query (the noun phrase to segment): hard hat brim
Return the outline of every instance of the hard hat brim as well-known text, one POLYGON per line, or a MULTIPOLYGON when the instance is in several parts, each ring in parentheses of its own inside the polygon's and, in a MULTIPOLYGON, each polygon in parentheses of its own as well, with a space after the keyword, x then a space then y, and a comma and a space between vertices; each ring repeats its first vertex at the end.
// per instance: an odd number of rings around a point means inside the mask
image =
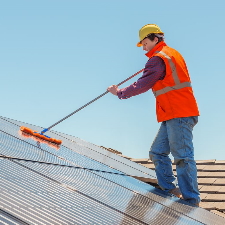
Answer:
POLYGON ((139 47, 143 46, 142 45, 141 42, 138 42, 136 46, 139 47))

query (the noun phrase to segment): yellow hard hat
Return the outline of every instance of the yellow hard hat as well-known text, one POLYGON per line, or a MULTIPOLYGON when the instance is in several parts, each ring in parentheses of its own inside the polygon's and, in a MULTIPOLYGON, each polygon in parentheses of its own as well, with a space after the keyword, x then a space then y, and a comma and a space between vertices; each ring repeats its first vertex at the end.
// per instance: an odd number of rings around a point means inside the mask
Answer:
POLYGON ((163 33, 160 28, 160 27, 155 24, 148 24, 144 26, 139 30, 139 37, 140 41, 137 43, 137 47, 141 47, 142 46, 141 41, 146 38, 149 34, 154 33, 158 33, 163 34, 163 33))

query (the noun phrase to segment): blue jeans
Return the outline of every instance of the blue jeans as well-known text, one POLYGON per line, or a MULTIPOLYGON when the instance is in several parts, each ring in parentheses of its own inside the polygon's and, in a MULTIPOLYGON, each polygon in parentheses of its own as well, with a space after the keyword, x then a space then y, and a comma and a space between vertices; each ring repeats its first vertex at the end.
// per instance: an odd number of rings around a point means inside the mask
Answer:
POLYGON ((193 137, 192 133, 193 127, 198 123, 198 116, 190 117, 177 118, 162 122, 158 133, 151 147, 149 154, 150 158, 154 163, 159 186, 164 190, 168 192, 176 187, 176 179, 174 176, 172 169, 172 163, 169 154, 171 153, 174 158, 174 162, 176 165, 177 179, 180 190, 184 199, 185 200, 190 203, 193 204, 199 203, 200 201, 197 179, 197 172, 196 163, 194 160, 194 150, 192 141, 193 137))

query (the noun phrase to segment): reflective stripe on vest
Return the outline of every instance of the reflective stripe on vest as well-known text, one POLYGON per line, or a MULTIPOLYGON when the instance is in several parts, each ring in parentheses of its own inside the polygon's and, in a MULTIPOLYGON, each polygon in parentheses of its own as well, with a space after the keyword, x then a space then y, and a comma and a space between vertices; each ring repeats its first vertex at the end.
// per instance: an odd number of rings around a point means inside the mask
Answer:
POLYGON ((170 91, 180 89, 186 87, 191 87, 191 83, 189 82, 185 82, 181 83, 171 87, 172 86, 168 86, 164 88, 157 91, 153 92, 154 96, 156 97, 162 94, 164 94, 170 91))
POLYGON ((156 97, 162 94, 164 94, 170 91, 180 89, 186 87, 191 87, 191 83, 189 82, 185 82, 181 83, 176 70, 176 67, 172 60, 168 55, 161 51, 157 51, 155 52, 161 54, 168 59, 170 67, 172 72, 172 76, 174 80, 175 84, 175 85, 171 87, 172 86, 168 86, 164 88, 157 91, 153 91, 153 93, 155 96, 156 97))

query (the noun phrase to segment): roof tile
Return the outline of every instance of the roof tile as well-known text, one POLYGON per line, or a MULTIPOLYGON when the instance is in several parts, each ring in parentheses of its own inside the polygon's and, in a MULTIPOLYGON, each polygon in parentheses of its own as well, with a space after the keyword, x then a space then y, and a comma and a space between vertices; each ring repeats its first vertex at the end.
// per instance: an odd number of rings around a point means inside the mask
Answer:
POLYGON ((214 206, 218 209, 222 211, 225 211, 225 202, 215 202, 215 205, 214 206))
POLYGON ((219 192, 219 191, 221 188, 221 186, 216 186, 210 185, 208 186, 203 186, 200 190, 201 192, 208 193, 215 193, 219 192))
POLYGON ((216 159, 215 164, 225 164, 225 160, 217 160, 216 159))
POLYGON ((141 164, 144 166, 151 169, 155 170, 155 168, 154 164, 141 164))
POLYGON ((198 205, 202 208, 209 210, 215 210, 216 209, 215 204, 215 202, 200 202, 200 205, 198 205))
MULTIPOLYGON (((207 175, 210 177, 216 177, 221 178, 225 178, 225 172, 211 172, 207 175)), ((206 171, 206 173, 207 173, 207 172, 206 171)))
POLYGON ((208 165, 197 165, 197 169, 198 171, 201 170, 199 171, 204 170, 204 168, 208 165))
MULTIPOLYGON (((132 159, 134 158, 130 159, 132 161, 137 163, 146 164, 148 163, 149 165, 149 159, 148 158, 138 159, 132 159)), ((153 164, 153 163, 152 162, 152 164, 153 164)))
POLYGON ((200 193, 200 196, 201 200, 205 199, 206 198, 208 194, 206 193, 200 193))
POLYGON ((209 177, 210 172, 198 172, 197 174, 198 178, 202 178, 209 177))
POLYGON ((214 164, 216 160, 214 159, 210 160, 196 160, 197 165, 200 165, 205 164, 203 165, 208 164, 214 164))
POLYGON ((201 185, 205 184, 204 185, 206 184, 209 185, 214 184, 214 182, 218 179, 214 178, 198 178, 198 184, 203 184, 201 185))
MULTIPOLYGON (((225 172, 225 165, 206 165, 203 170, 206 171, 216 171, 225 172)), ((199 169, 199 166, 198 167, 199 169)))
POLYGON ((224 185, 225 185, 225 178, 218 178, 220 179, 215 179, 217 180, 213 183, 217 185, 219 184, 224 185))
POLYGON ((221 193, 225 193, 225 186, 220 186, 220 188, 218 192, 221 193))
POLYGON ((225 172, 215 172, 203 171, 199 172, 198 170, 198 178, 203 178, 207 177, 212 178, 225 178, 225 172))
MULTIPOLYGON (((220 202, 225 201, 225 195, 223 194, 207 194, 207 195, 204 199, 208 201, 210 200, 211 201, 216 201, 214 202, 218 201, 222 201, 220 202)), ((203 192, 202 194, 204 194, 203 192)))

